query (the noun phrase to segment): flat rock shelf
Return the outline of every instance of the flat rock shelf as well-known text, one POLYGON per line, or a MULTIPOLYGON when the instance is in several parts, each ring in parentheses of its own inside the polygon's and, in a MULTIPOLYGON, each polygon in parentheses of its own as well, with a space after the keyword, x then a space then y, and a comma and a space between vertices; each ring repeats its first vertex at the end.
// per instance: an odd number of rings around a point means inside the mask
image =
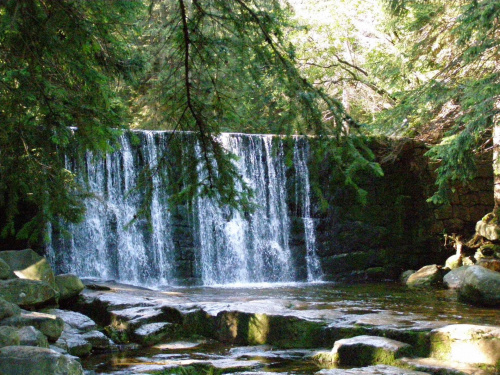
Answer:
MULTIPOLYGON (((326 359, 324 353, 331 352, 335 342, 339 340, 363 335, 376 336, 399 341, 411 345, 411 358, 425 358, 431 355, 431 331, 454 324, 497 325, 500 321, 500 310, 488 308, 473 308, 457 301, 455 292, 447 290, 410 292, 402 286, 392 283, 357 285, 340 285, 327 283, 281 284, 277 285, 261 284, 240 286, 196 287, 174 287, 163 290, 143 289, 126 285, 87 280, 87 284, 104 284, 111 290, 97 290, 85 289, 78 303, 71 307, 93 318, 119 344, 113 352, 82 358, 82 364, 88 373, 124 375, 135 374, 162 374, 180 367, 211 368, 223 373, 241 373, 257 375, 263 373, 313 374, 325 368, 340 368, 326 359), (161 329, 147 338, 147 343, 140 333, 152 327, 161 329)), ((406 360, 393 363, 379 363, 380 368, 356 370, 356 366, 340 366, 356 373, 400 374, 393 367, 413 366, 406 360)), ((456 365, 453 373, 493 375, 497 371, 493 368, 456 365)), ((427 368, 414 366, 414 370, 430 374, 440 370, 437 359, 427 368)))

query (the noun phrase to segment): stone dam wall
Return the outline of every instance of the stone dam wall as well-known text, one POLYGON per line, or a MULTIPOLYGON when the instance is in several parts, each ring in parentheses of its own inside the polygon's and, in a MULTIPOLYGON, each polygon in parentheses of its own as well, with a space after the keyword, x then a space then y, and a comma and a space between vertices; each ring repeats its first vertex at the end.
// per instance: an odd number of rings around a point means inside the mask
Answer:
POLYGON ((487 160, 479 165, 478 177, 467 187, 459 187, 452 197, 451 205, 437 207, 426 201, 434 189, 434 169, 425 156, 426 146, 412 142, 381 140, 371 141, 371 146, 383 168, 385 176, 361 175, 361 187, 367 191, 366 205, 359 203, 353 190, 343 186, 333 164, 328 160, 312 165, 314 149, 305 143, 282 144, 279 138, 270 136, 228 135, 224 139, 225 145, 238 155, 242 174, 256 190, 259 208, 256 213, 238 213, 215 207, 211 202, 201 199, 166 207, 170 196, 177 188, 167 182, 174 176, 179 176, 184 157, 199 153, 195 143, 183 141, 181 146, 166 143, 165 135, 160 132, 141 132, 133 138, 124 138, 122 150, 98 162, 89 161, 80 166, 71 161, 68 168, 86 176, 101 199, 89 201, 87 206, 88 216, 82 225, 62 224, 72 235, 70 239, 54 227, 51 232, 52 242, 46 250, 58 272, 74 272, 81 276, 114 279, 150 286, 165 284, 211 284, 332 280, 352 281, 397 279, 402 271, 433 263, 442 264, 454 249, 443 247, 443 233, 472 235, 475 223, 493 208, 491 168, 487 160), (137 180, 139 168, 158 159, 166 147, 170 148, 167 175, 148 181, 153 187, 150 223, 140 219, 125 231, 125 227, 145 199, 143 193, 126 194, 137 180), (318 186, 329 205, 326 210, 320 209, 321 203, 312 191, 318 186), (287 147, 292 149, 292 163, 286 161, 287 147))

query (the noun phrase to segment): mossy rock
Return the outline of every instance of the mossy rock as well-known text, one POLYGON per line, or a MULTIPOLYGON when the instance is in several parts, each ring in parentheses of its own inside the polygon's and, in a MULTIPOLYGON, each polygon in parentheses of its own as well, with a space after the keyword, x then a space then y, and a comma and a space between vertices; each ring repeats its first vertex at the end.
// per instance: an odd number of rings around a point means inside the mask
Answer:
POLYGON ((30 249, 26 249, 24 250, 9 250, 0 252, 0 259, 7 263, 13 273, 19 278, 42 281, 47 283, 54 288, 56 287, 54 274, 50 265, 46 259, 30 249))
POLYGON ((55 282, 59 291, 60 295, 60 300, 64 300, 73 298, 77 296, 82 292, 85 287, 81 280, 75 275, 71 274, 63 274, 55 276, 55 282))
POLYGON ((442 284, 444 273, 440 266, 434 265, 429 265, 424 267, 423 267, 409 277, 406 283, 407 286, 411 288, 428 288, 437 286, 442 284))
POLYGON ((480 266, 470 266, 464 271, 461 284, 458 289, 458 296, 460 300, 471 304, 481 306, 500 307, 500 273, 485 268, 480 266))
POLYGON ((146 324, 137 329, 132 333, 130 334, 130 338, 135 342, 143 346, 151 346, 161 342, 166 342, 171 341, 179 337, 179 330, 180 326, 176 324, 166 322, 160 323, 154 323, 146 324))
POLYGON ((16 327, 20 328, 28 326, 32 326, 41 332, 47 337, 49 341, 54 342, 61 336, 64 328, 64 322, 61 318, 48 314, 36 312, 25 312, 0 321, 0 325, 16 327))
POLYGON ((84 373, 81 364, 73 357, 61 354, 51 349, 27 346, 8 346, 0 349, 0 374, 5 375, 34 374, 75 375, 83 375, 84 373))
POLYGON ((333 368, 335 367, 337 362, 338 362, 338 356, 336 353, 334 354, 330 351, 321 351, 313 354, 312 358, 313 362, 317 364, 320 368, 333 368))
POLYGON ((332 351, 332 354, 337 356, 336 363, 341 366, 365 366, 377 364, 381 364, 394 365, 400 357, 411 354, 411 345, 383 337, 363 335, 354 337, 349 339, 344 339, 336 341, 332 351))
POLYGON ((471 364, 479 364, 495 366, 500 362, 500 327, 465 324, 454 324, 431 331, 431 357, 441 360, 452 361, 471 364))
POLYGON ((0 348, 2 347, 19 345, 20 343, 20 338, 18 330, 16 328, 9 326, 2 326, 4 327, 0 327, 0 348))
POLYGON ((18 315, 22 312, 18 305, 11 303, 0 297, 0 320, 16 315, 18 315))
POLYGON ((46 282, 26 279, 12 279, 0 281, 0 296, 7 301, 18 305, 24 308, 28 308, 39 307, 44 305, 57 303, 58 294, 51 285, 46 282))

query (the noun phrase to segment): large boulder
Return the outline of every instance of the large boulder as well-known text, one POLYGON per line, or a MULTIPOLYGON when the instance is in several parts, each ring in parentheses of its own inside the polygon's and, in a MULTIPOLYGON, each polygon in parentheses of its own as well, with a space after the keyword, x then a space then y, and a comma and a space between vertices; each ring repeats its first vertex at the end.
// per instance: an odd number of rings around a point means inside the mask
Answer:
POLYGON ((78 296, 85 287, 81 280, 75 275, 71 274, 64 274, 55 276, 55 282, 59 291, 60 295, 60 300, 64 300, 72 298, 78 296))
POLYGON ((25 308, 31 308, 38 307, 43 305, 56 303, 58 294, 47 282, 25 279, 12 279, 10 280, 6 280, 0 281, 0 297, 4 298, 7 301, 18 305, 25 308))
POLYGON ((36 312, 24 312, 19 315, 8 318, 0 321, 0 326, 11 326, 21 328, 21 327, 32 326, 43 333, 47 337, 49 341, 54 342, 60 337, 64 328, 64 323, 62 319, 53 315, 36 312))
POLYGON ((463 324, 456 324, 447 326, 431 331, 431 357, 442 360, 459 362, 473 364, 478 364, 495 365, 500 363, 500 327, 463 324))
POLYGON ((0 320, 16 315, 18 315, 21 313, 21 309, 17 305, 7 301, 4 299, 0 297, 0 320))
POLYGON ((469 266, 464 266, 457 268, 453 269, 444 276, 443 281, 444 284, 447 288, 452 289, 458 289, 462 284, 465 277, 465 275, 466 271, 469 266))
POLYGON ((14 250, 4 251, 0 252, 0 258, 8 264, 10 268, 16 276, 23 279, 27 279, 43 281, 55 288, 55 277, 52 268, 46 259, 30 249, 16 251, 14 250))
POLYGON ((500 306, 500 273, 485 268, 480 266, 470 266, 464 271, 463 280, 458 290, 458 295, 461 300, 475 305, 496 307, 500 306))
POLYGON ((45 375, 49 374, 54 375, 83 375, 84 373, 81 364, 76 360, 70 356, 64 355, 50 349, 26 346, 8 346, 0 349, 0 374, 5 375, 45 375))
POLYGON ((408 287, 413 288, 425 288, 432 287, 438 285, 442 282, 443 278, 443 272, 442 268, 434 264, 423 267, 409 277, 406 283, 408 287))
POLYGON ((382 337, 362 335, 347 339, 343 339, 336 341, 332 350, 332 354, 334 358, 334 362, 342 366, 364 366, 376 364, 392 364, 398 358, 409 353, 411 349, 411 345, 394 340, 382 337))
POLYGON ((20 341, 20 339, 18 331, 16 328, 8 326, 2 326, 4 327, 0 327, 0 348, 3 347, 8 346, 19 345, 20 341))
POLYGON ((12 274, 12 272, 9 266, 4 260, 0 258, 0 280, 2 280, 10 278, 12 274))

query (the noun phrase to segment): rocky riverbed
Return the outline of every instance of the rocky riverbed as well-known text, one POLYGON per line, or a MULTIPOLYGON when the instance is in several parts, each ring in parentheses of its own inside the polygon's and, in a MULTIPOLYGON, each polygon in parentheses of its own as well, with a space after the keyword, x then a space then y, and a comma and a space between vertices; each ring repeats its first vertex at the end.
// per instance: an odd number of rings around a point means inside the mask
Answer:
POLYGON ((46 260, 30 250, 0 253, 0 375, 163 374, 182 369, 183 374, 211 372, 247 375, 260 375, 264 373, 333 375, 340 374, 376 374, 383 375, 452 374, 497 375, 500 368, 500 310, 495 307, 478 307, 460 302, 454 289, 411 289, 394 282, 354 285, 327 283, 301 284, 259 284, 232 286, 159 288, 155 290, 97 280, 84 280, 86 286, 74 275, 54 275, 46 260))
MULTIPOLYGON (((466 326, 475 331, 471 335, 481 336, 485 325, 493 327, 500 322, 499 309, 472 307, 458 302, 452 290, 423 290, 416 293, 394 283, 357 285, 315 284, 301 284, 274 286, 261 285, 244 287, 170 288, 166 290, 156 291, 109 283, 110 290, 85 289, 79 301, 73 308, 89 315, 106 328, 106 332, 120 344, 121 351, 108 356, 93 356, 83 360, 84 367, 91 371, 121 374, 150 373, 180 366, 211 366, 226 372, 279 372, 311 374, 325 367, 338 367, 338 354, 332 352, 333 344, 342 339, 362 336, 368 347, 386 346, 395 341, 407 344, 401 353, 393 353, 389 350, 379 358, 353 364, 346 362, 342 367, 364 368, 363 373, 398 374, 398 370, 385 368, 367 369, 368 365, 380 364, 419 369, 427 373, 472 374, 496 374, 493 363, 475 366, 465 360, 458 362, 450 355, 439 351, 437 338, 444 327, 456 330, 466 326), (401 355, 414 358, 401 360, 401 355)), ((500 337, 500 333, 496 327, 495 337, 500 337)), ((360 353, 371 349, 362 348, 360 353)))

